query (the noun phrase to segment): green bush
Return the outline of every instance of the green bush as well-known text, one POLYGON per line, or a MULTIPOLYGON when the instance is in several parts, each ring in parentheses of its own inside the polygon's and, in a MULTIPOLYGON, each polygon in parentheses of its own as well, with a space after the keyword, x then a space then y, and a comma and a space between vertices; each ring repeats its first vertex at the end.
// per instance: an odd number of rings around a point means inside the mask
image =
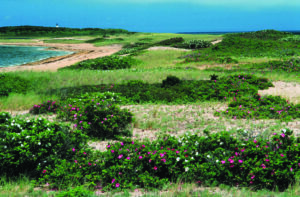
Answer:
POLYGON ((59 158, 69 159, 72 150, 78 150, 84 148, 87 142, 87 136, 82 134, 81 132, 77 130, 70 132, 69 127, 54 123, 53 123, 41 118, 31 120, 27 120, 16 118, 12 118, 6 113, 0 112, 0 119, 0 174, 3 175, 7 175, 8 177, 17 176, 23 173, 28 173, 28 175, 34 177, 39 176, 44 166, 52 166, 59 158))
POLYGON ((288 120, 293 119, 300 118, 300 104, 295 105, 282 98, 279 96, 268 96, 262 97, 258 94, 253 96, 239 98, 234 100, 229 104, 228 109, 222 112, 217 111, 215 114, 218 115, 224 114, 223 115, 231 117, 235 119, 247 118, 262 119, 281 119, 288 120))
POLYGON ((163 40, 157 43, 156 45, 165 46, 171 46, 175 44, 184 42, 184 39, 181 37, 175 37, 173 38, 168 39, 164 40, 163 40))
POLYGON ((162 87, 174 86, 175 85, 179 84, 181 81, 178 77, 174 76, 167 76, 167 77, 166 79, 162 81, 162 87))
POLYGON ((3 96, 7 96, 11 93, 21 93, 23 94, 27 92, 31 85, 30 81, 27 80, 18 76, 15 76, 11 74, 5 73, 0 73, 0 97, 3 96))
POLYGON ((252 75, 234 75, 232 76, 222 77, 218 80, 214 81, 208 80, 183 80, 179 83, 172 86, 162 87, 162 83, 151 84, 140 81, 130 81, 126 83, 111 85, 102 84, 97 86, 88 86, 73 88, 75 87, 60 90, 59 92, 64 92, 63 97, 68 97, 69 94, 72 97, 77 94, 79 95, 86 92, 106 92, 108 91, 120 94, 124 99, 122 102, 123 104, 128 103, 130 104, 135 103, 184 103, 213 100, 220 101, 228 100, 229 98, 238 97, 249 94, 257 94, 259 89, 265 89, 274 85, 264 78, 259 78, 252 75))
POLYGON ((87 60, 77 63, 71 66, 62 68, 63 69, 81 69, 100 70, 110 70, 121 69, 132 68, 130 67, 136 63, 136 62, 134 59, 129 56, 124 57, 116 56, 107 56, 105 57, 87 60))
POLYGON ((298 58, 293 58, 286 61, 273 61, 261 63, 251 65, 250 68, 250 69, 257 70, 278 71, 293 72, 299 73, 300 71, 300 59, 298 58))
POLYGON ((180 48, 193 49, 197 49, 208 48, 213 45, 210 43, 212 42, 201 40, 189 40, 191 41, 187 41, 181 44, 174 45, 175 47, 180 48))
POLYGON ((77 186, 79 187, 72 188, 60 193, 55 196, 58 197, 90 197, 94 196, 92 191, 87 190, 87 189, 82 186, 77 186))
POLYGON ((59 111, 60 106, 57 102, 52 100, 48 100, 47 102, 44 102, 40 104, 36 105, 33 106, 29 111, 29 113, 37 115, 35 114, 38 114, 53 113, 57 113, 58 109, 59 111))
POLYGON ((206 136, 202 136, 186 134, 186 135, 178 138, 170 136, 163 136, 159 139, 152 142, 142 142, 125 139, 120 142, 109 144, 106 151, 102 152, 97 156, 74 157, 74 161, 67 162, 63 161, 54 168, 48 171, 47 174, 40 179, 41 184, 48 182, 53 186, 57 186, 60 182, 62 187, 66 187, 74 181, 81 180, 81 184, 85 184, 96 187, 100 184, 104 191, 114 189, 118 190, 132 188, 162 188, 179 180, 186 182, 194 182, 205 186, 213 184, 214 185, 224 184, 232 186, 247 186, 257 189, 268 189, 273 190, 277 188, 281 191, 296 183, 296 177, 300 175, 300 161, 299 157, 300 149, 296 139, 293 135, 291 130, 285 129, 278 133, 274 133, 272 137, 268 138, 253 137, 251 133, 240 130, 238 137, 234 137, 226 131, 220 133, 210 134, 205 130, 206 136))
POLYGON ((85 133, 90 136, 95 137, 102 139, 109 138, 116 138, 116 136, 121 135, 130 136, 130 132, 128 129, 129 124, 132 123, 133 114, 124 109, 121 110, 119 107, 113 104, 109 104, 102 102, 98 103, 94 101, 89 101, 91 102, 85 104, 82 109, 78 111, 74 115, 74 120, 75 124, 74 127, 80 129, 85 133))

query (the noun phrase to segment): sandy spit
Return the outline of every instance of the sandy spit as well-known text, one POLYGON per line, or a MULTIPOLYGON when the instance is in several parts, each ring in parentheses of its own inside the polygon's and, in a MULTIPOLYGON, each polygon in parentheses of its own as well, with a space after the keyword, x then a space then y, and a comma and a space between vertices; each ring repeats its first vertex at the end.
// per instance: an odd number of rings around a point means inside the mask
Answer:
POLYGON ((57 57, 50 58, 36 62, 18 66, 0 68, 0 72, 19 71, 29 70, 36 71, 57 71, 57 69, 64 67, 69 66, 80 61, 111 55, 117 52, 122 49, 122 45, 116 45, 96 47, 91 44, 86 43, 82 44, 71 44, 49 43, 44 43, 40 42, 38 43, 0 43, 0 45, 6 45, 29 46, 35 46, 48 47, 52 50, 56 50, 73 51, 74 53, 70 55, 61 56, 57 57))

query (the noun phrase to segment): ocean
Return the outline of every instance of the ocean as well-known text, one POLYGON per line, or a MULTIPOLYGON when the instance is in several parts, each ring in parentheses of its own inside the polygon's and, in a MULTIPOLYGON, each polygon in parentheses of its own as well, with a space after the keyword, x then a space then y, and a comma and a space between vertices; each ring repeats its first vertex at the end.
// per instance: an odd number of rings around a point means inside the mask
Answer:
POLYGON ((46 47, 22 46, 2 45, 0 45, 0 67, 7 67, 25 64, 53 57, 71 54, 74 53, 69 51, 65 51, 45 50, 48 48, 46 47))

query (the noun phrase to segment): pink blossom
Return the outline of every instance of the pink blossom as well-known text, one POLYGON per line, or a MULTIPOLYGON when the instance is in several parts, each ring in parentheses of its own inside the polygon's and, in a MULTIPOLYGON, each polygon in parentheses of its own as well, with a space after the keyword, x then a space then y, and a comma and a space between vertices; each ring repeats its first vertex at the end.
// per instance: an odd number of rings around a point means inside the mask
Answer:
POLYGON ((163 157, 165 155, 162 153, 160 153, 160 156, 163 157))
POLYGON ((156 170, 157 170, 157 167, 155 165, 153 169, 156 170))
POLYGON ((75 163, 78 163, 77 160, 74 160, 75 163))
POLYGON ((130 157, 125 158, 128 160, 130 160, 130 157))
POLYGON ((281 157, 284 157, 284 154, 280 154, 281 157))
POLYGON ((89 161, 88 165, 91 166, 91 163, 89 161))
POLYGON ((118 182, 116 185, 117 189, 120 185, 118 182))
POLYGON ((244 147, 242 150, 241 148, 241 152, 244 152, 245 151, 244 147))
POLYGON ((264 161, 268 162, 271 160, 267 159, 264 161))
POLYGON ((290 167, 290 171, 293 171, 292 167, 291 169, 290 167))
POLYGON ((253 184, 253 181, 250 181, 250 184, 253 184))
POLYGON ((273 133, 273 135, 277 135, 277 133, 273 133))
POLYGON ((114 183, 115 182, 115 178, 114 180, 113 178, 111 183, 114 183))
POLYGON ((110 148, 111 146, 112 145, 107 145, 107 148, 110 148))
POLYGON ((42 173, 44 174, 48 171, 45 170, 44 169, 42 173))
POLYGON ((175 152, 178 154, 181 152, 177 151, 175 152))
POLYGON ((139 159, 142 159, 144 157, 140 156, 139 155, 139 159))
POLYGON ((120 143, 122 147, 124 144, 123 142, 120 143))
POLYGON ((281 137, 283 137, 284 139, 285 135, 284 132, 283 134, 282 132, 281 137))
POLYGON ((234 166, 235 165, 230 165, 230 168, 233 168, 234 166))
POLYGON ((72 151, 75 152, 75 148, 72 148, 72 151))
POLYGON ((82 153, 85 155, 88 153, 84 152, 82 153))
POLYGON ((257 143, 257 140, 252 141, 255 143, 257 143))
POLYGON ((252 181, 255 177, 255 176, 254 174, 251 178, 252 181))
POLYGON ((231 163, 234 163, 234 160, 230 159, 227 160, 231 163))
POLYGON ((134 144, 134 141, 132 141, 132 144, 134 144))
POLYGON ((165 164, 166 160, 167 159, 161 159, 161 162, 162 160, 165 164))
POLYGON ((227 162, 223 160, 222 159, 221 163, 224 164, 227 162))
POLYGON ((238 160, 239 163, 243 163, 243 160, 238 160))
POLYGON ((151 163, 151 161, 153 160, 149 159, 149 163, 151 163))
POLYGON ((112 150, 111 149, 111 153, 114 153, 116 151, 112 150))
POLYGON ((122 154, 117 157, 120 159, 124 156, 122 154))

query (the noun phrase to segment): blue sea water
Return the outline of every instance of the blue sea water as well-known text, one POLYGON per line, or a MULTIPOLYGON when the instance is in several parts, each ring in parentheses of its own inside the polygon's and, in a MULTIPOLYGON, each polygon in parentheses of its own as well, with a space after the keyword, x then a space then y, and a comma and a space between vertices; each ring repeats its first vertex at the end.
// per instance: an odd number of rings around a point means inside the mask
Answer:
POLYGON ((48 48, 44 47, 23 46, 0 45, 0 67, 6 67, 20 65, 37 61, 45 59, 52 57, 60 56, 70 54, 74 53, 73 52, 65 51, 45 50, 48 48))

